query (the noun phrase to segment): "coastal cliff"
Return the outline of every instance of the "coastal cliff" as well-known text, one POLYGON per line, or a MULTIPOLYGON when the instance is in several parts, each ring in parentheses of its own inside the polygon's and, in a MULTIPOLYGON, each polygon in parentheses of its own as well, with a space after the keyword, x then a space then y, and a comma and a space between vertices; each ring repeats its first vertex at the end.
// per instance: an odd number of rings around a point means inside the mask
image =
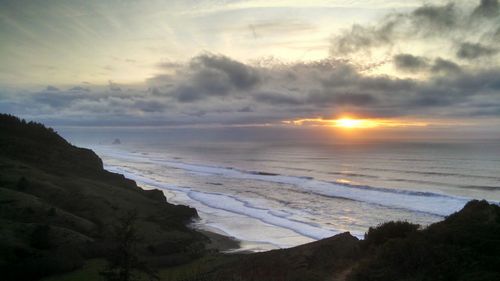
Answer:
POLYGON ((24 121, 13 116, 1 114, 0 119, 0 262, 1 280, 34 280, 47 275, 73 270, 81 266, 86 259, 104 256, 109 249, 112 236, 112 229, 118 218, 129 212, 138 212, 138 233, 144 242, 141 246, 141 255, 151 262, 164 266, 186 262, 194 258, 204 250, 205 237, 187 227, 186 223, 197 217, 196 210, 190 207, 169 204, 160 190, 141 190, 134 181, 127 179, 122 175, 109 172, 103 169, 102 161, 93 151, 73 146, 51 129, 37 123, 24 121))

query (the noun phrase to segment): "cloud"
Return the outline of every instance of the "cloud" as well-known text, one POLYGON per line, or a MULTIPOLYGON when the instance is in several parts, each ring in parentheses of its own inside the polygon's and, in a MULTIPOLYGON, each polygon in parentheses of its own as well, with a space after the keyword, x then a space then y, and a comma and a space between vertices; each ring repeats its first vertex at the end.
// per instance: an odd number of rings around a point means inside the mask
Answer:
POLYGON ((256 101, 262 103, 273 105, 299 105, 303 104, 303 101, 296 98, 290 95, 284 94, 285 93, 273 92, 262 92, 258 93, 253 95, 253 96, 256 101))
POLYGON ((462 68, 455 62, 438 57, 431 62, 430 59, 424 57, 407 54, 400 54, 393 57, 395 67, 399 70, 405 72, 413 73, 422 72, 428 72, 432 75, 438 74, 439 75, 454 75, 458 74, 462 72, 462 68))
POLYGON ((366 27, 356 24, 352 26, 351 30, 345 31, 342 35, 335 37, 330 51, 331 51, 332 56, 345 55, 361 51, 366 51, 373 47, 384 45, 388 45, 393 43, 393 39, 392 37, 397 20, 391 19, 379 26, 375 27, 366 27))
POLYGON ((71 88, 70 87, 69 91, 78 91, 89 92, 90 90, 91 89, 79 86, 76 86, 71 88))
POLYGON ((461 20, 457 10, 454 4, 448 4, 443 6, 427 5, 421 7, 410 13, 393 13, 386 16, 379 24, 363 26, 355 23, 350 30, 346 30, 341 34, 333 37, 332 42, 331 53, 333 56, 344 55, 348 55, 359 52, 371 52, 374 48, 381 47, 390 47, 402 42, 407 42, 411 39, 437 37, 447 36, 444 32, 448 32, 458 27, 461 20))
POLYGON ((66 106, 76 99, 84 97, 85 96, 80 93, 62 91, 55 87, 50 87, 50 85, 47 89, 39 92, 35 92, 32 97, 34 101, 39 103, 48 105, 55 108, 60 108, 66 106))
POLYGON ((376 98, 372 95, 368 94, 344 93, 339 93, 324 91, 312 91, 308 97, 308 101, 321 106, 344 106, 348 105, 357 106, 364 106, 372 104, 376 102, 376 98))
POLYGON ((457 26, 458 21, 459 21, 456 7, 452 2, 443 6, 426 5, 417 9, 411 13, 408 17, 412 22, 412 27, 425 35, 434 34, 437 32, 440 32, 451 29, 457 26))
MULTIPOLYGON (((214 97, 221 97, 226 96, 231 92, 232 94, 250 90, 256 87, 262 81, 256 69, 250 66, 220 55, 207 54, 203 54, 192 59, 186 67, 180 72, 184 74, 177 86, 168 91, 168 95, 175 97, 178 101, 186 103, 214 97)), ((150 80, 164 87, 166 82, 170 83, 171 76, 164 77, 160 75, 150 80)))
POLYGON ((250 106, 247 106, 243 107, 237 110, 237 111, 242 113, 253 112, 253 110, 250 106))
POLYGON ((413 72, 417 72, 422 70, 428 67, 428 63, 426 59, 422 57, 414 56, 410 54, 399 54, 401 55, 396 55, 394 58, 394 63, 397 68, 403 71, 413 72))
MULTIPOLYGON (((238 124, 276 124, 283 120, 320 117, 329 118, 347 113, 364 117, 430 117, 435 118, 481 116, 495 116, 500 110, 500 104, 496 103, 500 90, 500 68, 489 68, 480 71, 459 66, 442 58, 427 62, 428 71, 440 75, 432 75, 425 79, 418 80, 407 78, 403 79, 386 75, 366 75, 363 69, 347 61, 329 60, 307 63, 302 62, 264 67, 253 66, 227 58, 215 66, 196 57, 179 68, 179 74, 169 76, 167 88, 160 85, 162 80, 150 80, 155 86, 148 84, 124 91, 112 91, 108 86, 89 86, 89 91, 71 89, 56 91, 45 90, 23 95, 6 95, 13 100, 3 100, 0 107, 4 108, 8 102, 22 116, 35 114, 57 124, 102 126, 147 125, 168 125, 177 126, 211 124, 233 125, 238 124), (245 69, 244 74, 259 77, 252 85, 239 86, 224 70, 227 63, 245 69)), ((247 77, 236 80, 249 81, 247 77)))
POLYGON ((456 54, 457 57, 463 59, 476 59, 481 57, 490 56, 494 55, 498 53, 498 50, 493 48, 487 47, 478 43, 474 44, 474 43, 465 42, 460 45, 459 49, 456 54))
POLYGON ((157 65, 159 68, 166 69, 174 69, 179 68, 183 66, 184 65, 178 62, 165 61, 163 62, 162 62, 157 65))
POLYGON ((479 6, 474 10, 472 15, 478 17, 485 17, 492 18, 497 17, 500 13, 500 6, 498 2, 498 0, 481 0, 481 2, 479 6))
POLYGON ((210 54, 206 54, 194 58, 190 63, 191 68, 198 71, 204 69, 210 69, 219 71, 224 74, 228 76, 230 82, 238 89, 244 90, 249 89, 253 87, 259 83, 260 79, 258 73, 253 68, 249 66, 224 56, 219 56, 210 54))
POLYGON ((119 85, 110 80, 108 82, 108 86, 111 91, 120 92, 123 90, 119 87, 119 85))
POLYGON ((315 28, 314 26, 305 22, 300 21, 296 20, 275 20, 271 21, 267 20, 268 21, 260 21, 254 22, 248 25, 248 28, 252 34, 255 39, 265 36, 281 36, 291 34, 301 33, 308 32, 314 32, 315 28))
MULTIPOLYGON (((370 25, 364 25, 354 24, 351 28, 332 38, 331 55, 344 57, 363 63, 370 59, 372 63, 382 62, 387 55, 394 57, 394 65, 397 70, 407 72, 417 72, 429 67, 426 63, 442 58, 455 64, 459 65, 454 59, 458 58, 472 64, 474 59, 496 56, 500 49, 500 25, 499 14, 500 8, 497 0, 484 0, 475 5, 452 3, 441 5, 425 5, 410 12, 403 13, 395 12, 387 15, 378 23, 370 25), (449 50, 456 50, 455 56, 450 56, 454 54, 449 50)), ((483 64, 498 65, 500 61, 496 58, 489 61, 484 61, 483 64)), ((482 67, 477 65, 473 67, 482 67)))
POLYGON ((189 102, 193 102, 201 99, 204 98, 204 93, 198 89, 194 87, 185 85, 182 85, 178 87, 173 91, 173 96, 180 102, 186 103, 189 102))
POLYGON ((441 58, 437 58, 430 70, 434 73, 448 75, 457 74, 461 72, 463 72, 462 71, 461 67, 457 64, 451 61, 446 60, 441 58))

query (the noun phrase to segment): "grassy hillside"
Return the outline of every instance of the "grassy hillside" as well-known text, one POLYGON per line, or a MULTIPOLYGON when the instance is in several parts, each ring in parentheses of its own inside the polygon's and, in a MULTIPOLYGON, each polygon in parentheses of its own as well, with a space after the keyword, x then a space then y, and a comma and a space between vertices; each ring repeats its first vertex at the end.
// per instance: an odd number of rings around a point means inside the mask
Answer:
POLYGON ((102 256, 108 251, 112 237, 112 228, 119 217, 130 211, 138 212, 137 228, 143 242, 139 251, 150 263, 165 266, 190 261, 202 252, 206 238, 186 227, 185 223, 197 215, 196 210, 185 206, 178 206, 167 203, 162 193, 157 190, 145 191, 136 186, 134 181, 126 179, 121 175, 108 172, 104 170, 100 159, 91 150, 75 147, 63 139, 52 130, 36 123, 29 123, 9 115, 0 115, 0 253, 0 264, 1 280, 32 280, 42 276, 75 269, 82 265, 85 259, 102 256))

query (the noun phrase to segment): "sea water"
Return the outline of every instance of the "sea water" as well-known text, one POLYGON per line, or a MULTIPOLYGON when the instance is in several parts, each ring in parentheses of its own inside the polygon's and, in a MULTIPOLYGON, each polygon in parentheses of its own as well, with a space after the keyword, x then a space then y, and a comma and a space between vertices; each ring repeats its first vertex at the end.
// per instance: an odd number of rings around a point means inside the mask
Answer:
POLYGON ((60 132, 75 144, 93 149, 103 160, 105 168, 134 180, 143 188, 154 188, 162 190, 170 203, 189 205, 197 209, 200 217, 193 225, 242 240, 241 250, 256 251, 290 247, 328 237, 346 231, 361 239, 369 227, 391 220, 404 220, 425 226, 461 209, 470 199, 485 199, 495 203, 500 202, 500 144, 495 141, 447 141, 431 142, 395 141, 339 142, 293 136, 276 138, 275 136, 238 133, 238 137, 223 132, 161 129, 94 130, 68 129, 60 132), (115 138, 120 138, 120 144, 112 144, 115 138))

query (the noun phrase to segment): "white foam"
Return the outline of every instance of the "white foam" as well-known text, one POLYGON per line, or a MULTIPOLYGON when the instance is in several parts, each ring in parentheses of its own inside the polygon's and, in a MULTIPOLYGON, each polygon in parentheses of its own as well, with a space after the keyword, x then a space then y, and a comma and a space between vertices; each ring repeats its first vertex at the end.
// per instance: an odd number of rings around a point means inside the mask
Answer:
POLYGON ((253 208, 244 203, 243 200, 235 198, 234 197, 221 194, 200 192, 196 191, 190 191, 188 195, 192 199, 202 203, 209 207, 224 210, 230 212, 255 218, 265 223, 291 230, 299 234, 316 240, 332 236, 339 233, 338 232, 317 227, 304 222, 287 219, 281 216, 275 216, 270 210, 258 208, 253 208))
POLYGON ((204 225, 210 228, 215 228, 228 235, 244 241, 242 250, 256 251, 267 250, 275 248, 285 248, 332 236, 340 232, 334 230, 324 229, 318 226, 314 226, 309 223, 285 218, 286 212, 279 212, 276 216, 272 210, 255 206, 255 204, 245 199, 224 194, 196 191, 191 188, 178 186, 157 181, 142 175, 138 172, 121 167, 108 165, 104 168, 110 171, 120 173, 140 184, 175 192, 180 199, 180 203, 188 204, 197 209, 203 221, 197 223, 200 227, 204 225))

